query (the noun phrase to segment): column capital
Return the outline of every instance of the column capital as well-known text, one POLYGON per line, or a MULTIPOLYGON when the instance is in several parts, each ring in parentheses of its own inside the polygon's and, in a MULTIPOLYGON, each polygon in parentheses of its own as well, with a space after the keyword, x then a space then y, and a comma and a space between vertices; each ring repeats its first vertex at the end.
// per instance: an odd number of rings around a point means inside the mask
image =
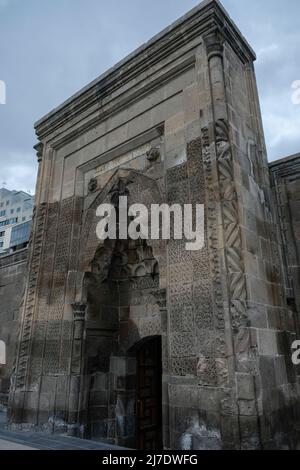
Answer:
POLYGON ((208 33, 203 36, 203 38, 207 51, 208 56, 208 60, 209 60, 213 57, 219 57, 223 58, 223 50, 224 38, 221 32, 217 29, 215 29, 215 30, 208 33))
POLYGON ((86 309, 86 304, 80 302, 76 302, 72 304, 70 305, 72 305, 74 320, 83 320, 85 319, 86 309))
POLYGON ((38 163, 40 163, 42 161, 42 157, 44 145, 42 142, 38 142, 33 148, 36 150, 38 163))

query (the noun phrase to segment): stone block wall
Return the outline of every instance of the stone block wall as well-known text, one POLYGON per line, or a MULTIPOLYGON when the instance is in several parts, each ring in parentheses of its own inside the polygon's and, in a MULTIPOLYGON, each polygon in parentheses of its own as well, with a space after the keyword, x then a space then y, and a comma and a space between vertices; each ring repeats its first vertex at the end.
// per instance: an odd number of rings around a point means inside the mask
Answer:
POLYGON ((298 312, 298 317, 296 316, 297 327, 299 332, 300 291, 299 275, 300 245, 299 239, 300 227, 299 184, 300 186, 300 154, 297 154, 269 164, 270 172, 271 184, 274 200, 275 217, 280 244, 281 262, 284 281, 284 295, 291 310, 298 312))
POLYGON ((28 250, 26 249, 13 254, 0 257, 0 340, 5 343, 5 348, 6 364, 0 365, 0 399, 6 406, 10 386, 10 382, 17 353, 18 339, 20 324, 20 310, 24 289, 26 270, 26 266, 28 250))
MULTIPOLYGON (((278 194, 285 183, 277 178, 276 189, 271 190, 269 168, 267 161, 254 72, 253 67, 243 66, 235 57, 230 47, 225 49, 224 67, 230 129, 241 232, 244 268, 245 272, 245 287, 247 294, 247 314, 249 322, 248 339, 249 356, 238 363, 237 390, 239 398, 239 382, 247 384, 248 394, 243 393, 239 400, 242 432, 245 420, 245 430, 249 429, 249 418, 258 414, 257 424, 261 431, 261 441, 264 448, 280 446, 288 448, 296 445, 299 423, 299 385, 297 381, 297 371, 291 360, 293 342, 299 333, 297 308, 292 308, 289 298, 284 289, 284 267, 283 258, 297 245, 297 223, 298 217, 297 206, 297 177, 294 166, 289 161, 290 172, 293 176, 287 191, 290 196, 292 211, 287 207, 289 202, 278 204, 278 194), (278 219, 278 210, 282 220, 282 213, 290 213, 291 217, 287 224, 293 234, 283 247, 281 234, 285 232, 278 219)), ((290 265, 296 267, 292 277, 297 278, 298 271, 295 252, 290 265)), ((270 165, 272 180, 280 164, 270 165)), ((298 292, 299 283, 294 291, 298 292)))

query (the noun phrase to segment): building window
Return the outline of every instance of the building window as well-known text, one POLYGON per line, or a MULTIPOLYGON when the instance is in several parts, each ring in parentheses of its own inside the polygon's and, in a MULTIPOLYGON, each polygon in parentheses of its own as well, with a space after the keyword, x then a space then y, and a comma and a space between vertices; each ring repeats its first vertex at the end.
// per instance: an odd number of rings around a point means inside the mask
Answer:
POLYGON ((0 210, 0 217, 2 217, 6 215, 6 210, 2 210, 1 212, 0 210))
POLYGON ((31 220, 29 221, 24 223, 13 227, 11 232, 10 247, 11 248, 21 245, 25 243, 28 243, 30 235, 32 225, 32 221, 31 220))
POLYGON ((21 207, 18 207, 17 209, 17 213, 21 212, 21 207))
POLYGON ((2 248, 4 244, 5 243, 1 241, 0 244, 0 248, 2 248))
POLYGON ((5 365, 6 363, 6 346, 4 341, 0 340, 0 365, 5 365))
POLYGON ((6 202, 6 206, 10 204, 8 203, 11 201, 7 200, 6 202))
POLYGON ((2 201, 0 204, 0 207, 3 207, 4 205, 4 203, 2 201))
POLYGON ((5 233, 5 231, 0 231, 0 237, 4 237, 5 233))
POLYGON ((11 209, 10 212, 10 214, 13 214, 14 213, 14 209, 11 209))

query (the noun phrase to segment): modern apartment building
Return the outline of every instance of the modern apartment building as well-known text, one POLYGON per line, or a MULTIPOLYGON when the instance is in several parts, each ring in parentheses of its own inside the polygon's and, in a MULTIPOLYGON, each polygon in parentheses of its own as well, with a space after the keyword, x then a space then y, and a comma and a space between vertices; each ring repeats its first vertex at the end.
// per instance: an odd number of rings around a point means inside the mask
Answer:
POLYGON ((31 195, 23 191, 11 191, 5 188, 0 188, 0 256, 18 250, 16 249, 25 247, 28 242, 31 228, 32 215, 34 204, 34 196, 31 195))

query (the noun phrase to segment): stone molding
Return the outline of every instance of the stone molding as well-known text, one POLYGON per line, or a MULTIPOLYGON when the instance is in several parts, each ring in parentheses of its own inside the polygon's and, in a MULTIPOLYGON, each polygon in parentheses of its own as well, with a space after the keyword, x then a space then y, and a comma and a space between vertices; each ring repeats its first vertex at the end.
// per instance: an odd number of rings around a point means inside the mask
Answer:
MULTIPOLYGON (((170 26, 99 77, 57 108, 36 123, 36 131, 39 138, 43 138, 52 133, 58 128, 84 111, 111 94, 116 92, 146 71, 149 77, 149 70, 153 69, 162 60, 169 57, 192 41, 201 43, 201 35, 210 31, 217 29, 221 31, 225 38, 231 45, 243 62, 252 61, 256 58, 254 52, 222 6, 217 0, 206 0, 170 26)), ((139 91, 145 93, 145 86, 139 91)), ((120 99, 117 104, 120 108, 120 99)))

